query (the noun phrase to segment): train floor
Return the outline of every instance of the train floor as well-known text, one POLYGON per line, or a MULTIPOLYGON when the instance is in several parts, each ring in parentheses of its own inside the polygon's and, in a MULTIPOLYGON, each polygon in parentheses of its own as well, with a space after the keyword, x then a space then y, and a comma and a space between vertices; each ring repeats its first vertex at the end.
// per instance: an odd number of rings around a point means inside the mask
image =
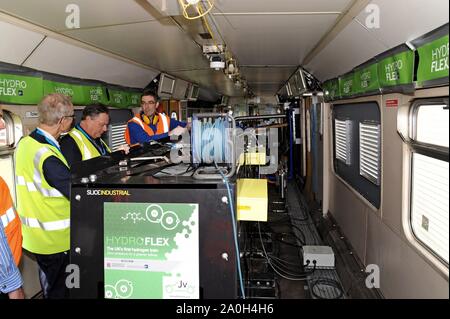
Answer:
POLYGON ((363 298, 379 298, 378 293, 368 290, 365 286, 365 275, 361 271, 362 267, 356 256, 349 254, 352 250, 349 244, 340 233, 339 229, 332 217, 324 218, 317 203, 307 203, 304 196, 300 191, 295 182, 290 182, 283 199, 275 184, 269 184, 269 213, 267 222, 241 222, 240 229, 241 263, 243 267, 244 284, 246 297, 250 299, 340 299, 363 298), (335 268, 317 268, 303 260, 302 246, 330 246, 333 250, 335 257, 335 268))

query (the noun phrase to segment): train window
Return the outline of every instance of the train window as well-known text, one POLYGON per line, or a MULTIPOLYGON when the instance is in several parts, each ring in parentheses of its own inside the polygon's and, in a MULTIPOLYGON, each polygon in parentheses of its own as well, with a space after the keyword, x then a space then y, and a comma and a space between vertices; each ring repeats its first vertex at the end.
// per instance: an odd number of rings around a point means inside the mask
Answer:
POLYGON ((415 102, 412 111, 412 138, 411 173, 411 203, 410 218, 411 228, 418 241, 436 255, 448 265, 449 259, 449 214, 448 210, 449 196, 449 120, 449 113, 448 104, 434 101, 415 102))
POLYGON ((380 125, 371 123, 359 123, 360 147, 359 151, 360 161, 360 174, 369 180, 379 186, 380 180, 380 133, 380 125))
POLYGON ((14 149, 13 147, 16 142, 15 139, 16 136, 21 137, 21 130, 22 128, 17 116, 5 110, 0 110, 0 175, 7 183, 14 201, 15 201, 14 174, 13 155, 14 149))
POLYGON ((13 157, 10 155, 5 155, 0 154, 0 175, 4 180, 7 184, 8 186, 14 202, 16 197, 15 194, 14 173, 13 157))
POLYGON ((7 146, 7 133, 6 124, 2 116, 0 116, 0 147, 7 146))
POLYGON ((438 146, 449 147, 449 113, 447 105, 443 104, 438 104, 432 105, 421 106, 417 108, 416 123, 416 135, 415 140, 418 142, 436 145, 438 146))
POLYGON ((336 151, 335 153, 336 159, 340 160, 347 165, 351 165, 351 150, 352 122, 349 120, 342 121, 342 120, 335 119, 335 147, 336 151))
POLYGON ((6 110, 0 110, 0 145, 0 154, 5 154, 12 151, 14 147, 18 142, 23 135, 23 128, 21 120, 19 116, 6 110))

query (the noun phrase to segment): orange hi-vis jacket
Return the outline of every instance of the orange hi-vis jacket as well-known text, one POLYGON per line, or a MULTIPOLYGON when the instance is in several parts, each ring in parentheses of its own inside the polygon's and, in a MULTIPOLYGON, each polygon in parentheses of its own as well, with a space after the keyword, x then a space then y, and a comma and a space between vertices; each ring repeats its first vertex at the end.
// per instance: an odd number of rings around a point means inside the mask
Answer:
MULTIPOLYGON (((141 119, 141 114, 136 114, 133 118, 128 121, 128 123, 133 122, 137 124, 150 136, 168 133, 170 128, 170 117, 166 115, 161 113, 157 113, 154 118, 157 119, 156 126, 157 129, 155 133, 152 128, 141 119)), ((130 145, 131 141, 128 126, 127 127, 124 135, 126 143, 130 145)))
POLYGON ((22 232, 20 219, 18 215, 13 206, 13 204, 9 189, 5 181, 0 177, 0 222, 4 225, 5 234, 7 237, 10 248, 16 264, 17 265, 19 264, 22 254, 22 232))

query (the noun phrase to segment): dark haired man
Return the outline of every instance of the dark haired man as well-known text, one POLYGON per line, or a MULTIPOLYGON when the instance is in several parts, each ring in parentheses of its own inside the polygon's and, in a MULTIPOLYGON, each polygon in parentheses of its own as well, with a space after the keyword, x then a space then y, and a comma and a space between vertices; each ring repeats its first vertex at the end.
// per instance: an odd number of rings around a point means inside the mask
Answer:
POLYGON ((186 123, 172 119, 165 114, 159 113, 157 111, 159 103, 157 95, 150 91, 145 91, 141 97, 141 112, 137 114, 128 122, 125 134, 125 139, 128 144, 131 145, 138 143, 142 143, 149 142, 153 140, 159 140, 173 135, 178 136, 183 134, 189 127, 186 123))
MULTIPOLYGON (((83 110, 81 122, 74 127, 69 133, 61 139, 61 150, 67 161, 70 167, 75 163, 111 153, 111 151, 105 142, 100 137, 107 131, 109 123, 109 111, 107 107, 102 105, 91 105, 84 108, 83 110)), ((129 150, 122 149, 126 152, 129 150)))

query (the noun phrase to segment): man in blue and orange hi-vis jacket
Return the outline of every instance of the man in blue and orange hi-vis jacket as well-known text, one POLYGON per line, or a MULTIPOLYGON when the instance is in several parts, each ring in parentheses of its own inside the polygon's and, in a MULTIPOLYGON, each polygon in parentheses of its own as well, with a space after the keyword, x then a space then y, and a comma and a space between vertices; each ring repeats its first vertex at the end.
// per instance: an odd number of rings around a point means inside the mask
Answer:
POLYGON ((189 127, 188 123, 181 122, 171 118, 163 113, 159 113, 156 111, 159 104, 157 95, 149 91, 145 91, 141 97, 141 112, 137 114, 128 122, 125 134, 125 140, 130 145, 141 143, 149 142, 153 140, 158 140, 166 138, 173 135, 178 136, 183 134, 189 127))

